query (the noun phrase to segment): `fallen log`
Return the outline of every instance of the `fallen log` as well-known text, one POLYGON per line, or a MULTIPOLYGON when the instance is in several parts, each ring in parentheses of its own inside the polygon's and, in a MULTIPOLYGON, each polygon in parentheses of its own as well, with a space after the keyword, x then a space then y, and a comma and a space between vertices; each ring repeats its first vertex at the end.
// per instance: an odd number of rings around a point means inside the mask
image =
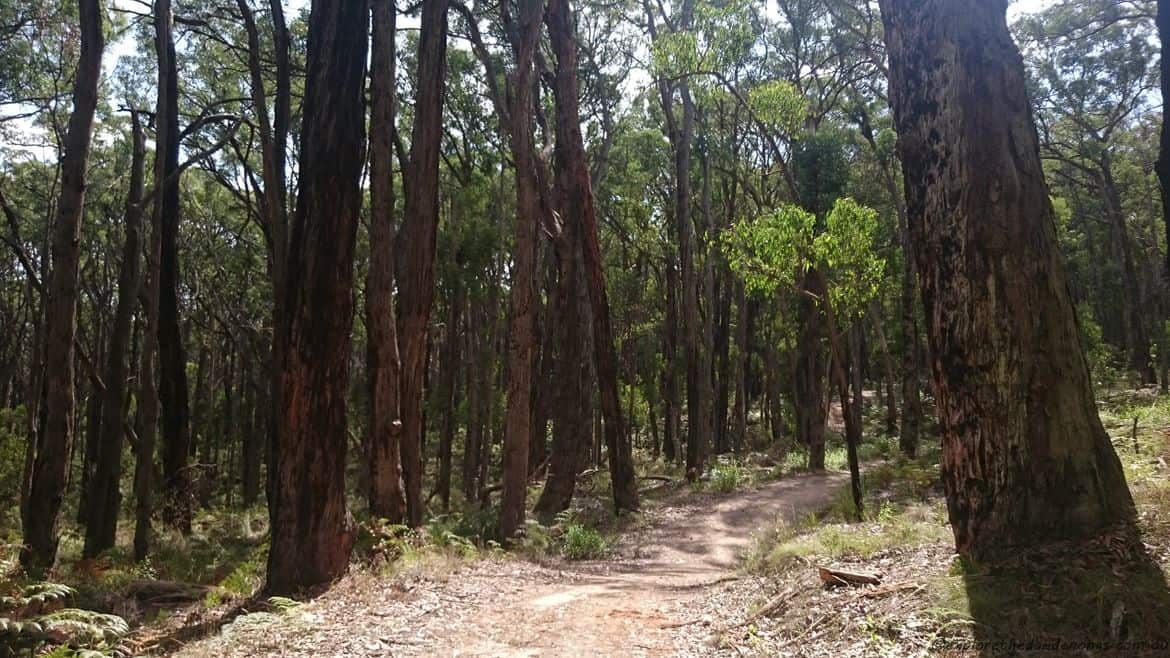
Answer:
POLYGON ((853 572, 831 569, 824 567, 818 567, 819 575, 822 582, 827 586, 850 585, 878 585, 882 582, 879 576, 872 574, 853 572))

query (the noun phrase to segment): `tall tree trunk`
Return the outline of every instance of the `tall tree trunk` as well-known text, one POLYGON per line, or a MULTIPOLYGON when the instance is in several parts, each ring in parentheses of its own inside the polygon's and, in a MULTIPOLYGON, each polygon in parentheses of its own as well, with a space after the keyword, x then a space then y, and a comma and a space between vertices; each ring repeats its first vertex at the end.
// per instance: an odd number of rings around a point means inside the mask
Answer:
POLYGON ((401 450, 409 525, 416 526, 422 523, 423 502, 421 498, 424 382, 429 321, 434 297, 434 264, 439 213, 438 194, 439 153, 442 135, 442 107, 446 74, 447 22, 448 0, 423 0, 419 43, 417 85, 413 131, 407 176, 404 224, 396 242, 399 295, 399 336, 402 365, 402 390, 401 405, 402 433, 401 450))
POLYGON ((190 448, 188 393, 186 373, 186 358, 179 321, 178 298, 179 269, 178 258, 179 192, 179 153, 178 80, 173 31, 172 0, 156 0, 154 8, 155 50, 158 63, 158 80, 156 114, 156 148, 155 187, 158 192, 155 207, 161 233, 161 247, 159 264, 158 381, 162 423, 164 520, 187 535, 191 530, 191 474, 188 467, 190 448))
POLYGON ((943 447, 942 478, 958 552, 976 559, 993 558, 1036 543, 1087 536, 1113 524, 1133 522, 1134 509, 1120 463, 1099 420, 1057 243, 1053 211, 1041 167, 1037 136, 1025 90, 1024 65, 1006 25, 1006 1, 880 0, 890 61, 892 99, 903 166, 910 229, 921 280, 943 447))
POLYGON ((133 329, 133 316, 141 281, 140 272, 143 220, 142 198, 144 193, 145 163, 145 137, 137 111, 132 113, 132 155, 129 187, 124 215, 125 236, 119 273, 117 299, 113 326, 107 350, 104 377, 106 389, 102 398, 102 421, 98 441, 100 446, 89 497, 90 504, 83 557, 94 557, 114 546, 121 497, 120 486, 126 400, 127 361, 133 329))
POLYGON ((72 448, 75 410, 74 364, 77 317, 80 231, 85 201, 86 177, 94 115, 96 109, 104 43, 101 0, 79 0, 80 52, 73 88, 73 109, 68 123, 61 166, 61 188, 52 240, 53 265, 46 303, 45 421, 32 463, 28 499, 23 520, 24 542, 19 559, 29 572, 39 573, 52 567, 56 559, 58 518, 67 482, 69 456, 72 448))
MULTIPOLYGON (((1160 134, 1158 159, 1155 166, 1160 186, 1163 218, 1166 230, 1166 235, 1170 237, 1170 120, 1164 110, 1160 134)), ((1170 0, 1157 0, 1156 23, 1160 41, 1160 84, 1162 99, 1170 98, 1170 0)), ((1167 249, 1164 276, 1170 281, 1170 245, 1167 249)))
POLYGON ((369 391, 369 504, 372 515, 400 524, 406 515, 406 495, 404 490, 401 454, 402 424, 400 417, 401 387, 401 368, 394 302, 394 218, 395 196, 393 174, 393 155, 396 107, 395 87, 395 38, 396 10, 393 0, 373 0, 372 5, 371 113, 370 126, 370 176, 371 180, 370 257, 366 282, 367 372, 369 391))
POLYGON ((579 99, 577 42, 572 12, 567 0, 550 0, 545 16, 551 44, 557 60, 555 80, 557 167, 566 169, 566 221, 580 223, 586 277, 591 305, 594 355, 611 477, 615 514, 638 510, 639 504, 630 437, 626 429, 620 405, 616 346, 610 319, 588 161, 582 138, 579 99))
POLYGON ((361 205, 361 180, 365 142, 364 91, 368 18, 367 4, 333 0, 314 0, 309 24, 306 83, 301 136, 300 186, 290 246, 286 315, 278 331, 283 353, 279 441, 272 470, 271 530, 267 590, 281 595, 333 580, 347 569, 353 537, 352 522, 346 508, 345 479, 349 358, 353 305, 352 287, 354 246, 361 205))
POLYGON ((539 41, 543 4, 542 0, 519 0, 512 43, 517 65, 507 81, 513 159, 516 170, 516 211, 512 282, 509 295, 510 327, 508 334, 508 383, 506 403, 500 525, 501 537, 508 542, 523 525, 527 503, 528 456, 531 439, 531 406, 533 357, 535 345, 536 312, 537 229, 540 207, 533 128, 533 103, 534 57, 539 41))

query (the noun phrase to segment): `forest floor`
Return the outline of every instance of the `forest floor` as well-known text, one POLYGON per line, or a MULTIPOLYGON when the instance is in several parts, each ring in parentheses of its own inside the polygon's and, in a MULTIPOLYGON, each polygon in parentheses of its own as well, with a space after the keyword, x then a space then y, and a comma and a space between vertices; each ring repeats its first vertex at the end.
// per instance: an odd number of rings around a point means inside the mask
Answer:
POLYGON ((352 573, 319 598, 283 613, 240 616, 216 637, 186 646, 179 656, 566 656, 570 655, 659 656, 737 655, 731 648, 718 646, 716 632, 741 622, 756 595, 740 586, 738 610, 729 610, 727 599, 711 596, 716 590, 730 595, 733 586, 748 577, 736 569, 761 532, 827 507, 848 480, 844 473, 803 474, 732 493, 675 494, 646 512, 642 523, 633 532, 627 531, 604 559, 592 561, 543 560, 538 562, 502 557, 476 560, 450 568, 424 568, 387 580, 371 573, 352 573))

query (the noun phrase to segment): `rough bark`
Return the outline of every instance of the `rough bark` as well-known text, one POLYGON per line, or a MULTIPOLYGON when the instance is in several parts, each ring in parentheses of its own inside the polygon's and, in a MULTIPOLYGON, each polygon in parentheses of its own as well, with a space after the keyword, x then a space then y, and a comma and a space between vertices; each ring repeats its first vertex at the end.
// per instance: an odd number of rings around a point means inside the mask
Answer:
POLYGON ((401 451, 407 507, 407 519, 413 527, 422 523, 423 503, 421 493, 424 390, 428 330, 434 295, 434 265, 439 212, 438 195, 439 151, 441 146, 443 89, 446 74, 447 20, 448 0, 422 0, 414 122, 409 161, 404 222, 396 242, 399 295, 399 341, 402 369, 401 419, 402 427, 401 451))
POLYGON ((180 174, 179 165, 178 79, 173 31, 172 0, 156 0, 154 8, 155 50, 158 63, 158 80, 156 112, 156 147, 155 188, 158 192, 155 207, 161 234, 159 269, 159 314, 157 327, 158 353, 158 386, 162 412, 161 416, 163 471, 162 491, 164 498, 163 519, 187 535, 191 530, 191 475, 188 465, 190 449, 188 388, 186 373, 186 355, 182 340, 178 304, 179 267, 178 244, 180 174))
POLYGON ((69 457, 73 443, 75 401, 74 368, 77 315, 80 230, 85 200, 88 162, 104 45, 101 0, 79 0, 80 51, 73 89, 73 108, 66 131, 61 169, 61 187, 52 239, 53 264, 46 302, 45 420, 32 462, 28 499, 23 519, 24 543, 20 556, 22 565, 31 572, 38 573, 52 567, 56 558, 58 516, 65 492, 69 457))
POLYGON ((506 18, 516 62, 515 69, 510 73, 507 87, 513 160, 516 170, 516 209, 512 280, 509 294, 510 324, 507 340, 508 363, 500 524, 501 537, 508 542, 523 525, 527 505, 528 455, 530 449, 532 422, 531 408, 533 359, 536 337, 536 299, 537 231, 540 209, 533 130, 533 105, 534 59, 540 33, 543 4, 542 0, 518 0, 518 10, 514 25, 505 8, 500 9, 506 18))
POLYGON ((375 0, 372 4, 372 28, 370 148, 370 253, 366 283, 365 321, 368 334, 366 364, 369 392, 369 504, 372 515, 400 524, 406 515, 406 498, 403 481, 401 454, 402 422, 400 417, 401 387, 401 368, 394 302, 394 219, 395 197, 393 174, 393 156, 396 106, 395 89, 395 35, 396 9, 392 0, 375 0))
POLYGON ((903 166, 910 230, 921 281, 943 446, 942 477, 958 552, 976 559, 992 559, 1044 541, 1084 537, 1113 524, 1133 522, 1134 508, 1119 461, 1100 422, 1056 240, 1054 215, 1041 167, 1037 137, 1025 91, 1024 65, 1006 25, 1006 1, 880 0, 890 60, 891 94, 903 166))
POLYGON ((101 428, 98 441, 100 446, 89 494, 90 506, 82 557, 93 557, 114 546, 121 495, 119 487, 123 446, 126 400, 127 361, 133 329, 132 321, 141 282, 140 272, 143 220, 141 201, 144 192, 145 164, 145 135, 137 112, 132 112, 132 155, 129 186, 124 214, 125 236, 119 273, 117 299, 113 325, 107 349, 104 379, 106 386, 102 399, 101 428))
POLYGON ((585 272, 592 314, 593 348, 601 408, 604 421, 604 437, 608 452, 615 515, 637 510, 639 505, 631 442, 621 413, 616 345, 610 318, 588 160, 583 141, 579 106, 578 47, 572 12, 566 0, 551 0, 545 14, 551 44, 557 60, 555 75, 557 168, 564 168, 566 177, 565 222, 580 222, 585 272))
POLYGON ((307 73, 301 135, 300 185, 290 245, 286 305, 287 313, 278 330, 283 352, 279 441, 270 478, 272 495, 270 503, 271 541, 267 571, 267 590, 274 594, 285 594, 336 579, 347 569, 353 536, 352 523, 346 508, 345 483, 349 357, 353 307, 352 287, 354 246, 361 204, 361 179, 365 145, 364 88, 367 47, 368 10, 365 4, 335 0, 315 0, 309 23, 307 73))

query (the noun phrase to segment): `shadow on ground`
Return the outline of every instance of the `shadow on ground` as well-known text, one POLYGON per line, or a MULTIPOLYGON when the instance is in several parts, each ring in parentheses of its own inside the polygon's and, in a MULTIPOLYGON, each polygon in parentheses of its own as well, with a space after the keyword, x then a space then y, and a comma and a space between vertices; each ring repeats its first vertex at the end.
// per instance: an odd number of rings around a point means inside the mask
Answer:
POLYGON ((1085 655, 1170 656, 1170 593, 1163 570, 1133 533, 1119 533, 1082 544, 1055 546, 1032 552, 995 567, 972 568, 967 565, 962 579, 973 627, 974 647, 962 646, 949 647, 958 650, 973 650, 982 656, 1028 655, 1047 656, 1085 655))

